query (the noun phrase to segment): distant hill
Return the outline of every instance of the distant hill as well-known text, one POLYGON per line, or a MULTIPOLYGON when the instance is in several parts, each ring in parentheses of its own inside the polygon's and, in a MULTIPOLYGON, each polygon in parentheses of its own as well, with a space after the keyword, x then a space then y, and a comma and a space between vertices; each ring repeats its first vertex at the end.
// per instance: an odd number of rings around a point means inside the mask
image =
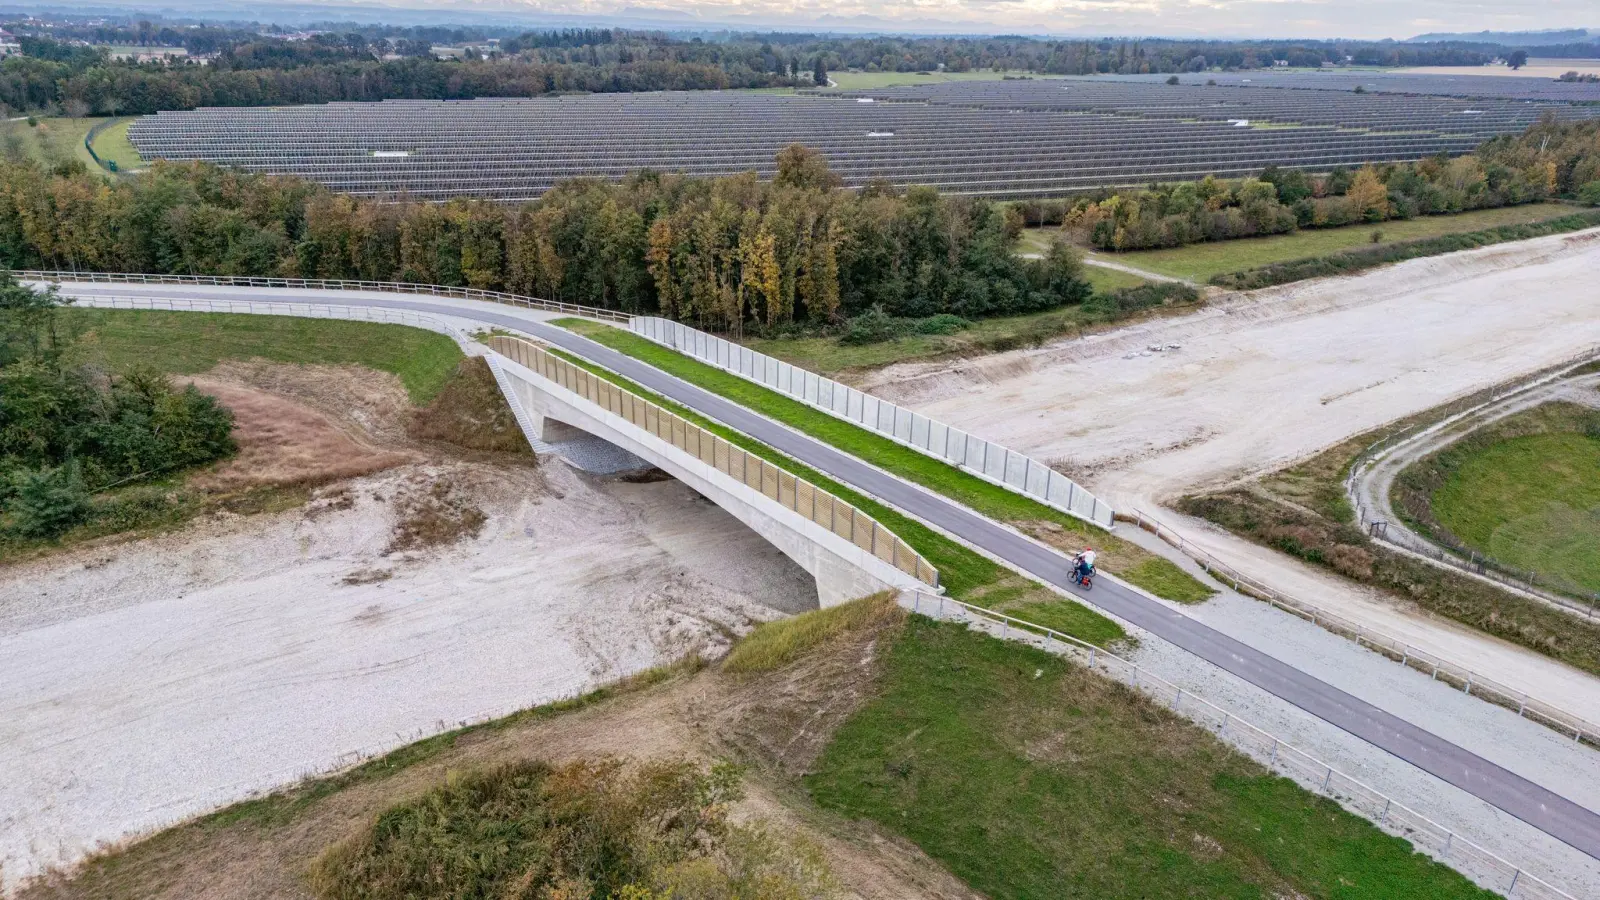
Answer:
POLYGON ((1526 47, 1580 43, 1591 41, 1600 41, 1600 31, 1579 28, 1559 30, 1509 32, 1487 31, 1472 33, 1428 33, 1408 39, 1405 43, 1467 42, 1526 47))

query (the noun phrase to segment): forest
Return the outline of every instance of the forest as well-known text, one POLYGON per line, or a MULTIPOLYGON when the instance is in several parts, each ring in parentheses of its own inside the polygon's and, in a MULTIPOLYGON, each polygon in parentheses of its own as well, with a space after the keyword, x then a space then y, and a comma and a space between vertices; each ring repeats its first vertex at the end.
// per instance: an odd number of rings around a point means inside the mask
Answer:
POLYGON ((836 322, 872 310, 893 317, 919 318, 947 313, 969 318, 1036 311, 1084 301, 1091 295, 1076 254, 1059 244, 1042 259, 1021 260, 1015 253, 1021 218, 986 200, 943 196, 929 188, 844 190, 819 154, 796 145, 779 153, 777 178, 763 183, 753 173, 713 180, 645 172, 618 183, 578 180, 562 183, 539 200, 518 206, 460 200, 441 205, 357 200, 304 180, 227 171, 206 165, 157 163, 149 171, 112 183, 72 162, 50 170, 21 158, 0 163, 0 266, 188 274, 257 275, 414 282, 495 289, 631 312, 656 313, 724 331, 836 322))
POLYGON ((1483 144, 1472 154, 1456 157, 1431 157, 1412 163, 1373 165, 1353 171, 1341 168, 1319 177, 1295 170, 1269 168, 1256 178, 1232 182, 1210 177, 1198 182, 1158 185, 1145 190, 1059 204, 1053 211, 1037 203, 1021 212, 1030 221, 1059 212, 1065 228, 1077 230, 1090 245, 1105 250, 1137 250, 1289 232, 1298 229, 1370 223, 1565 198, 1600 206, 1600 121, 1562 124, 1548 117, 1522 134, 1498 137, 1483 144))
POLYGON ((19 33, 23 53, 0 61, 0 104, 15 112, 61 111, 71 115, 145 114, 207 106, 257 106, 393 99, 455 99, 579 92, 615 92, 812 86, 817 73, 849 68, 896 72, 998 70, 1057 74, 1152 73, 1272 67, 1275 59, 1313 68, 1325 63, 1367 65, 1480 65, 1493 59, 1494 48, 1476 44, 1413 44, 1329 41, 1186 41, 1142 39, 1056 41, 1010 36, 977 38, 820 36, 816 35, 716 33, 703 37, 617 29, 589 29, 508 34, 492 30, 331 25, 308 38, 213 25, 190 29, 143 21, 136 24, 22 22, 5 23, 19 33), (206 64, 114 61, 105 43, 181 47, 210 57, 206 64), (436 43, 486 45, 492 36, 499 48, 470 51, 461 59, 434 59, 430 50, 436 43))

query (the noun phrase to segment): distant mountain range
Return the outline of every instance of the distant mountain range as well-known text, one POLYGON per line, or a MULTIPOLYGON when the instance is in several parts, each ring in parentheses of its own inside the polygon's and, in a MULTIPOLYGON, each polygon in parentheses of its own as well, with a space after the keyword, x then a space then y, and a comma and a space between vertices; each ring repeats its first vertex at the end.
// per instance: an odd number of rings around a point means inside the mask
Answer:
POLYGON ((1471 33, 1428 33, 1408 39, 1405 43, 1456 42, 1470 42, 1528 47, 1569 44, 1600 40, 1600 30, 1578 28, 1574 29, 1510 32, 1486 31, 1471 33))

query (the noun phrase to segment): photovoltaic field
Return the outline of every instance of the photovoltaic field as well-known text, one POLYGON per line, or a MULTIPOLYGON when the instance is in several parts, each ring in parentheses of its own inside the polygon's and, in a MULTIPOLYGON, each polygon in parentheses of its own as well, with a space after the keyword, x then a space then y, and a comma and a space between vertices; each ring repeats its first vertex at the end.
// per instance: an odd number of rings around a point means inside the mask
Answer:
MULTIPOLYGON (((1243 176, 1273 165, 1314 170, 1469 151, 1489 136, 1520 131, 1547 112, 1564 119, 1600 116, 1600 105, 1561 101, 1448 95, 1456 80, 1436 77, 1435 94, 1371 89, 1358 94, 1341 80, 1355 74, 1368 81, 1384 78, 1379 72, 1280 76, 1274 83, 1166 84, 1162 81, 1112 78, 953 82, 867 91, 782 94, 735 92, 623 94, 457 101, 412 101, 277 108, 212 108, 147 116, 129 128, 129 138, 146 158, 199 159, 258 172, 301 175, 355 195, 440 199, 462 196, 507 200, 533 199, 560 180, 576 177, 617 179, 642 169, 702 175, 773 174, 775 153, 792 142, 818 148, 851 187, 876 179, 991 197, 1036 197, 1215 175, 1243 176)), ((1420 76, 1407 75, 1393 85, 1416 92, 1420 76)), ((1580 87, 1600 103, 1600 84, 1580 87)))

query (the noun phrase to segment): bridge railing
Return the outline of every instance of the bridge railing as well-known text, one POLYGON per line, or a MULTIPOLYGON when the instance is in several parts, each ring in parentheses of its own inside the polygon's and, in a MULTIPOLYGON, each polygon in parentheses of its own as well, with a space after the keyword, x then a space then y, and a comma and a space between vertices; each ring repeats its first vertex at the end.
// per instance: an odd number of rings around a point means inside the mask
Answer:
POLYGON ((748 452, 717 435, 527 341, 498 334, 487 339, 492 350, 665 441, 851 543, 885 563, 933 588, 940 580, 937 569, 902 539, 848 502, 748 452))
POLYGON ((1110 529, 1116 517, 1111 506, 1040 461, 835 381, 685 325, 658 317, 638 316, 630 319, 630 330, 646 338, 829 413, 1055 509, 1110 529))
POLYGON ((943 596, 912 592, 901 593, 900 606, 935 619, 960 622, 996 637, 1023 642, 1072 659, 1098 673, 1133 687, 1164 707, 1214 732, 1220 739, 1269 768, 1395 834, 1479 883, 1513 900, 1576 900, 1572 896, 1455 832, 1291 744, 1129 660, 1067 634, 943 596))
POLYGON ((21 280, 66 283, 160 284, 331 290, 356 290, 425 295, 477 300, 622 323, 631 319, 628 314, 558 301, 550 301, 506 292, 469 288, 402 282, 238 276, 172 275, 133 273, 76 272, 53 270, 17 270, 13 274, 21 280))

